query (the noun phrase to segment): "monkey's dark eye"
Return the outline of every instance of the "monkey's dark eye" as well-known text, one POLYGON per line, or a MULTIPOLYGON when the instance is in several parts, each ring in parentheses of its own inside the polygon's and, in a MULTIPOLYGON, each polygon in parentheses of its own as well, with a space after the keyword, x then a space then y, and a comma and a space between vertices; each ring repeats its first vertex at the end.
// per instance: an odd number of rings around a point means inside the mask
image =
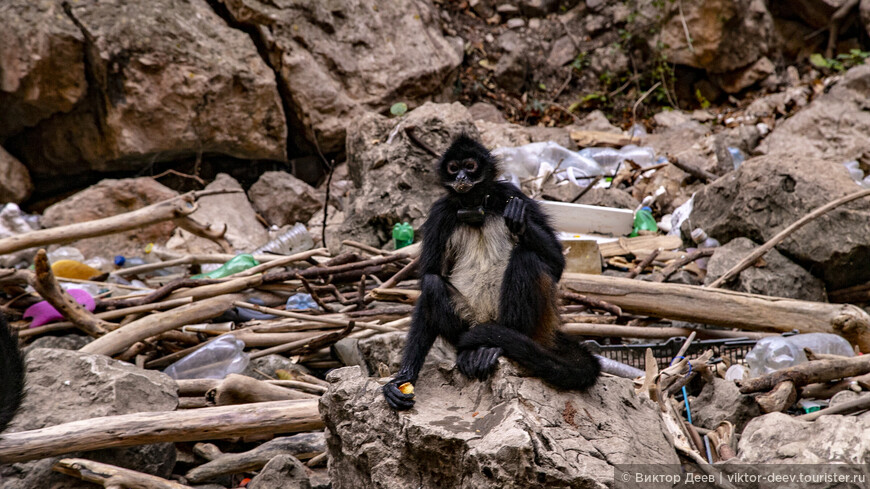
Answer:
POLYGON ((472 173, 476 171, 478 167, 477 161, 470 159, 469 160, 465 160, 464 165, 466 172, 472 173))
POLYGON ((447 168, 448 173, 452 174, 456 174, 459 170, 459 165, 454 161, 452 161, 448 163, 447 168))

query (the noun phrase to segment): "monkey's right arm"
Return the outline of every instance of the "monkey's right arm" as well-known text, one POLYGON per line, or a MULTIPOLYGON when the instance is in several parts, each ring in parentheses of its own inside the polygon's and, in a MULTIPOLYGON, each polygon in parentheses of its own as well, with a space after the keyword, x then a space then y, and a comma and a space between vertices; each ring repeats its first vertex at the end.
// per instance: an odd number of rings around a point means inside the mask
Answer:
POLYGON ((454 309, 450 299, 450 290, 442 275, 443 262, 444 258, 443 254, 448 239, 456 225, 455 209, 451 209, 447 201, 441 200, 434 205, 426 222, 423 227, 423 242, 420 260, 420 280, 421 294, 417 301, 403 354, 402 366, 394 378, 383 387, 384 397, 392 408, 398 410, 410 409, 414 405, 413 394, 402 394, 398 387, 406 382, 415 382, 427 355, 437 337, 442 334, 449 340, 458 340, 462 324, 454 309))

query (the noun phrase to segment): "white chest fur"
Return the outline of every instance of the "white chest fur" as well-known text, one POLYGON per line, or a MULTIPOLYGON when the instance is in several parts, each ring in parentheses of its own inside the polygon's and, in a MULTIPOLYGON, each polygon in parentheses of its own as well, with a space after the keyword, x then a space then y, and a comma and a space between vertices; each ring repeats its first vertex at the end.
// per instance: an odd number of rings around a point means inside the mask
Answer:
POLYGON ((515 239, 506 226, 503 218, 499 216, 489 216, 481 227, 460 225, 448 239, 446 255, 453 265, 447 272, 449 281, 460 293, 462 297, 454 297, 454 306, 461 317, 474 325, 497 320, 499 299, 505 271, 515 244, 515 239))

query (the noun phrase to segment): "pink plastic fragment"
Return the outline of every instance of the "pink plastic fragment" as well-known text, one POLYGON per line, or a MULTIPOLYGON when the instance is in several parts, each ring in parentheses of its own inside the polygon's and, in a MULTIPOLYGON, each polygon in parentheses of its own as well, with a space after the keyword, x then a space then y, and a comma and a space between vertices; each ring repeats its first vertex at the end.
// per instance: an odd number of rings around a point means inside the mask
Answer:
MULTIPOLYGON (((32 318, 31 328, 40 326, 45 324, 63 319, 63 316, 50 304, 46 301, 42 301, 33 305, 26 309, 23 315, 24 318, 32 318)), ((94 311, 95 307, 95 301, 87 291, 80 289, 70 289, 65 291, 72 296, 78 303, 82 305, 89 311, 94 311)))

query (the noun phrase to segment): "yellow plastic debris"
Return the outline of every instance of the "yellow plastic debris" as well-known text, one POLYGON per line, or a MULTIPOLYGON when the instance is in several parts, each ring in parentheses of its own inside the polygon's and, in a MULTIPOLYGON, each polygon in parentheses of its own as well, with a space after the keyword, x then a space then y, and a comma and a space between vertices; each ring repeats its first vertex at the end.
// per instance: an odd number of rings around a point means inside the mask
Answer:
POLYGON ((399 390, 404 394, 413 394, 414 392, 414 385, 409 382, 405 382, 407 383, 404 383, 399 386, 399 390))
POLYGON ((65 260, 58 260, 51 265, 52 272, 57 277, 75 279, 87 280, 100 275, 102 272, 83 263, 73 260, 63 259, 65 260))

